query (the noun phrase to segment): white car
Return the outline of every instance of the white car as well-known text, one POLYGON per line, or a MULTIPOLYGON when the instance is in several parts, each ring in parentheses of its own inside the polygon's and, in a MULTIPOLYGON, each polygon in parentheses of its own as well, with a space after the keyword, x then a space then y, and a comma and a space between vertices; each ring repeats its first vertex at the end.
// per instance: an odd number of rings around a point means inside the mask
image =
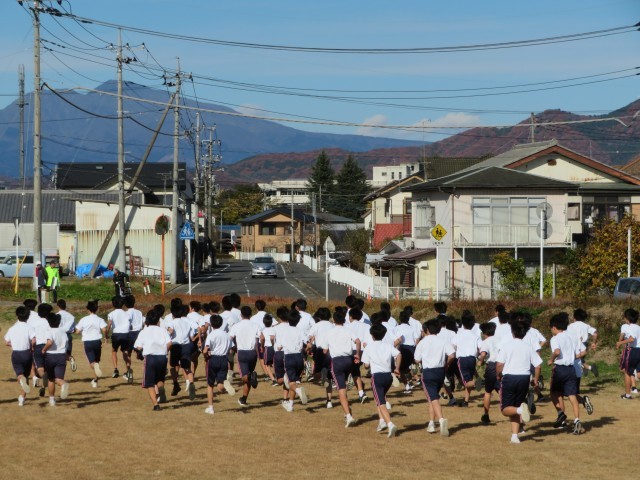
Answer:
POLYGON ((256 257, 252 263, 252 278, 255 278, 259 276, 270 276, 277 279, 277 265, 273 257, 256 257))

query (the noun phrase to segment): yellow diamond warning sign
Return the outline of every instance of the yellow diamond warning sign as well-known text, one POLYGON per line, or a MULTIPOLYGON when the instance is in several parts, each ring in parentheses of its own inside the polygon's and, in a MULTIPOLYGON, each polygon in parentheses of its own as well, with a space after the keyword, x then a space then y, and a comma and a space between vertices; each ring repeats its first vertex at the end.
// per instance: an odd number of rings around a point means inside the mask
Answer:
POLYGON ((431 234, 433 238, 437 241, 441 241, 442 239, 447 233, 446 229, 439 224, 438 224, 431 230, 431 234))

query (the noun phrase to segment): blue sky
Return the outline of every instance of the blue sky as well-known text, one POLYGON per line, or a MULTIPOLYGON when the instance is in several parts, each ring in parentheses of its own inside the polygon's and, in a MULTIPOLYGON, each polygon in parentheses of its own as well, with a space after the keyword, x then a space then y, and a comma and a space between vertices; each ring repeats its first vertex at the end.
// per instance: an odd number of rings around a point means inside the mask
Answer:
MULTIPOLYGON (((432 131, 429 126, 509 125, 524 120, 529 113, 552 108, 599 115, 628 104, 640 97, 640 76, 611 80, 615 77, 632 75, 640 70, 607 74, 640 66, 640 31, 566 43, 486 51, 425 54, 372 55, 286 52, 193 43, 123 31, 123 39, 131 45, 145 43, 149 52, 134 50, 140 61, 173 70, 179 55, 182 69, 196 76, 306 90, 313 95, 367 97, 376 105, 223 88, 203 78, 184 88, 185 93, 213 103, 223 103, 247 113, 272 117, 291 115, 370 125, 425 125, 424 132, 391 131, 367 127, 288 124, 306 130, 438 140, 452 131, 432 131), (501 89, 477 91, 463 90, 554 81, 602 74, 591 79, 510 89, 519 90, 605 80, 598 83, 525 93, 475 96, 467 95, 505 92, 501 89), (393 98, 388 97, 430 97, 443 95, 456 98, 393 98), (350 94, 314 90, 351 90, 350 94), (382 93, 359 93, 365 90, 376 90, 382 93), (409 90, 421 93, 397 93, 409 90)), ((342 1, 304 2, 287 0, 222 2, 207 0, 111 0, 107 2, 64 0, 63 7, 79 16, 169 33, 251 43, 340 48, 406 48, 481 44, 552 37, 632 25, 640 21, 640 2, 633 0, 477 1, 428 2, 424 1, 342 1)), ((114 52, 104 49, 104 41, 117 43, 117 30, 94 25, 81 26, 69 19, 43 16, 42 38, 73 49, 47 44, 58 53, 42 52, 42 78, 56 88, 92 87, 115 77, 114 52)), ((16 99, 18 64, 25 64, 27 91, 32 91, 32 27, 29 15, 13 0, 3 0, 0 14, 0 108, 16 99)), ((126 70, 126 80, 163 89, 162 81, 141 69, 142 75, 126 70)))

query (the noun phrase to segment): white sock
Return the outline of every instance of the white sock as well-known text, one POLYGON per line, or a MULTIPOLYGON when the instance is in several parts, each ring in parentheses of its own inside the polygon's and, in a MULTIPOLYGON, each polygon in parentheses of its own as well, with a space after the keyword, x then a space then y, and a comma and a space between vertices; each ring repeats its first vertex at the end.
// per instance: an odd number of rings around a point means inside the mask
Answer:
POLYGON ((379 420, 379 425, 386 425, 386 422, 382 419, 379 420))
POLYGON ((574 423, 576 423, 580 421, 579 418, 575 418, 574 423))
POLYGON ((389 428, 390 430, 393 426, 394 428, 394 426, 393 422, 389 422, 387 425, 389 428))
POLYGON ((364 395, 364 390, 359 390, 358 393, 359 397, 365 396, 364 395))
POLYGON ((431 426, 435 427, 435 422, 432 420, 430 420, 428 426, 432 427, 431 426))
POLYGON ((517 413, 517 414, 521 415, 522 413, 522 407, 518 407, 516 411, 517 413))
POLYGON ((439 420, 439 424, 442 425, 443 421, 445 420, 444 418, 440 418, 439 420))
POLYGON ((518 435, 517 434, 513 434, 512 432, 511 438, 514 439, 518 439, 518 435))

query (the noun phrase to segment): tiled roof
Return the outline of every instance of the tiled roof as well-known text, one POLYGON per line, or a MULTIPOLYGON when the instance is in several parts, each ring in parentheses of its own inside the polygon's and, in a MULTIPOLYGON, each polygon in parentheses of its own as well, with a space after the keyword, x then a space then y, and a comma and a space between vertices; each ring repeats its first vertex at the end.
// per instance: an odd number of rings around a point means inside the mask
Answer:
MULTIPOLYGON (((291 218, 291 209, 287 207, 281 207, 264 211, 239 220, 239 224, 246 224, 255 223, 273 216, 276 215, 282 215, 291 218)), ((322 212, 316 214, 317 222, 319 223, 334 224, 355 223, 355 221, 351 219, 337 215, 322 212)), ((293 214, 294 219, 301 222, 312 223, 314 222, 314 216, 310 213, 298 209, 294 209, 293 214)))
MULTIPOLYGON (((117 176, 117 163, 81 163, 75 162, 73 163, 58 163, 56 167, 56 189, 93 189, 117 176)), ((172 181, 173 163, 150 163, 146 162, 137 181, 155 191, 159 191, 165 188, 170 192, 172 188, 172 181)), ((178 165, 179 186, 180 190, 184 190, 186 183, 186 163, 181 161, 178 165)), ((133 177, 138 167, 138 163, 125 163, 125 175, 133 177)))
POLYGON ((403 224, 381 224, 379 223, 375 225, 374 231, 373 244, 373 248, 377 250, 381 249, 388 241, 402 236, 403 232, 403 224))
POLYGON ((433 253, 437 250, 434 248, 424 248, 422 249, 417 249, 407 250, 385 256, 383 260, 414 260, 421 257, 431 253, 433 253))

